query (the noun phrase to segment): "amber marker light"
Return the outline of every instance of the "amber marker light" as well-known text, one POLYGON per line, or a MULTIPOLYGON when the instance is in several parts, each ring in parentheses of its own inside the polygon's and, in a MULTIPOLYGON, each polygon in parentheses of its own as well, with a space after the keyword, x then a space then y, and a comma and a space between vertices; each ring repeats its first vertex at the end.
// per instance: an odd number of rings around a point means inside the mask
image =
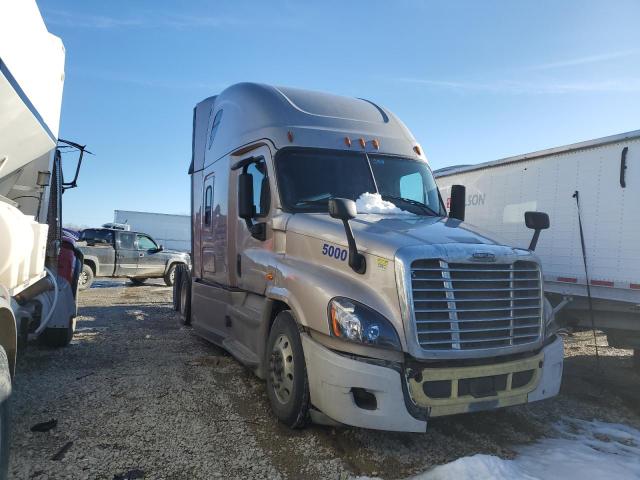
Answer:
POLYGON ((350 138, 349 137, 345 137, 344 140, 345 145, 349 147, 350 148, 352 143, 350 138))
POLYGON ((336 337, 340 337, 342 336, 341 331, 338 324, 336 309, 335 305, 332 304, 330 308, 331 322, 332 331, 336 337))
POLYGON ((377 150, 379 150, 380 145, 378 140, 377 139, 373 139, 372 142, 373 147, 377 150))
POLYGON ((265 276, 267 280, 271 281, 272 279, 273 281, 274 275, 271 273, 267 273, 265 276))
POLYGON ((364 148, 365 148, 366 144, 365 140, 363 139, 365 138, 360 138, 359 141, 361 147, 364 148))
POLYGON ((413 148, 414 152, 418 155, 421 155, 421 149, 419 145, 415 145, 413 148))

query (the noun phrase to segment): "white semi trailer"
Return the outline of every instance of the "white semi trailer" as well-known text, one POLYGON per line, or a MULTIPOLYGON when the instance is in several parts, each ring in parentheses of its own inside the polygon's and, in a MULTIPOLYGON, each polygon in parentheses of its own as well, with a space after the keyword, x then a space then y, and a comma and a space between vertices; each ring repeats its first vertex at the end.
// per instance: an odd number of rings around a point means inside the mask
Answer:
POLYGON ((470 166, 450 167, 434 172, 445 202, 449 199, 452 184, 466 185, 466 221, 487 229, 491 234, 501 236, 507 244, 526 246, 531 238, 521 228, 522 212, 541 209, 549 214, 552 226, 540 239, 536 252, 543 262, 545 293, 555 306, 564 301, 567 305, 558 313, 558 319, 572 325, 592 327, 591 311, 595 327, 606 332, 610 345, 633 349, 636 365, 640 364, 640 189, 640 130, 470 166), (589 285, 593 309, 589 309, 589 285))

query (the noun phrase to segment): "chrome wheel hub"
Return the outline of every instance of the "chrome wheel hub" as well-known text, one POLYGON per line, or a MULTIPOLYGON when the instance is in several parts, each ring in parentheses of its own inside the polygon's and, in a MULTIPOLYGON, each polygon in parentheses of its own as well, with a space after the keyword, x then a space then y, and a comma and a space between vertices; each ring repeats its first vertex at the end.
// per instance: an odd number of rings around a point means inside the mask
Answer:
POLYGON ((293 391, 294 373, 294 369, 293 352, 290 339, 285 334, 281 334, 277 339, 273 346, 270 356, 269 372, 273 390, 278 401, 283 404, 287 404, 293 391))

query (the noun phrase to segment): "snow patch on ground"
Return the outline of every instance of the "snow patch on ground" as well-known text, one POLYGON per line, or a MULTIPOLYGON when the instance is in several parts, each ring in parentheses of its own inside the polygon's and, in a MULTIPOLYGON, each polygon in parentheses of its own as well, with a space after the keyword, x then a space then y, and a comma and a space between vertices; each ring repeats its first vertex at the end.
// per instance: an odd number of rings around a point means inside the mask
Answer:
POLYGON ((357 213, 382 214, 409 215, 414 215, 413 213, 400 209, 393 203, 389 201, 383 200, 380 194, 365 192, 356 200, 357 213))
POLYGON ((495 456, 480 454, 462 458, 435 468, 411 478, 411 480, 483 480, 487 479, 504 480, 516 479, 531 480, 556 479, 571 480, 640 479, 640 431, 625 425, 608 423, 595 420, 590 422, 566 417, 556 427, 558 438, 545 438, 533 444, 514 448, 518 456, 512 460, 506 460, 495 456))

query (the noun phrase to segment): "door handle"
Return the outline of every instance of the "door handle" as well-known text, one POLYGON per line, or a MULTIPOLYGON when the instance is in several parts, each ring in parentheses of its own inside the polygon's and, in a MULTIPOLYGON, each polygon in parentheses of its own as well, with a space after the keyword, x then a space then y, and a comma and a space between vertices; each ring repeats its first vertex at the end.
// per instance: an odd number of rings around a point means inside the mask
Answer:
POLYGON ((144 257, 144 253, 139 253, 139 257, 144 257))
POLYGON ((626 180, 625 175, 626 177, 627 163, 627 158, 628 147, 624 147, 621 154, 620 175, 620 185, 622 188, 626 188, 626 180))

